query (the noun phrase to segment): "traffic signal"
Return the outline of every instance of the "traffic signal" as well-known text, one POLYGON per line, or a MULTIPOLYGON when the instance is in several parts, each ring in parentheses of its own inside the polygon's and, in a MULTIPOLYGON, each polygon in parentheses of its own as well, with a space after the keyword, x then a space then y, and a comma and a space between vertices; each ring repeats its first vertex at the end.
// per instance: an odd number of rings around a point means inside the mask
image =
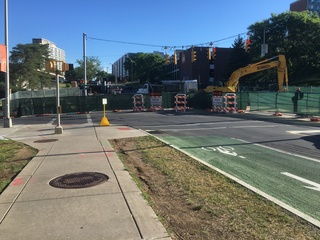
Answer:
POLYGON ((52 72, 54 72, 56 70, 55 67, 55 61, 53 60, 48 60, 50 61, 46 62, 46 70, 52 72))
POLYGON ((211 52, 209 47, 207 50, 207 56, 208 60, 211 60, 211 52))
POLYGON ((69 70, 69 64, 64 62, 62 64, 62 71, 64 72, 69 70))
POLYGON ((167 53, 165 56, 165 61, 167 65, 170 61, 169 56, 167 53))
POLYGON ((69 70, 74 70, 74 65, 73 64, 69 64, 69 70))
POLYGON ((177 62, 177 57, 175 52, 172 57, 174 65, 175 64, 176 66, 177 62))
POLYGON ((195 62, 197 59, 197 52, 194 50, 192 50, 191 55, 192 53, 191 58, 192 58, 192 62, 195 62))
POLYGON ((246 40, 246 44, 245 49, 246 47, 245 51, 248 53, 250 53, 250 52, 251 48, 250 50, 251 46, 250 47, 251 43, 251 42, 249 38, 246 40))
POLYGON ((214 62, 216 58, 217 52, 217 48, 216 47, 212 49, 212 61, 214 62))

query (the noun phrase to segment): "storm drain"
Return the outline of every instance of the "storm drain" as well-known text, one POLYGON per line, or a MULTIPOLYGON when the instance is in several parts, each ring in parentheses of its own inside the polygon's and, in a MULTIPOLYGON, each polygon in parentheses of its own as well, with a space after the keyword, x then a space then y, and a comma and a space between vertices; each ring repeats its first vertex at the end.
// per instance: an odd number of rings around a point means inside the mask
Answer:
POLYGON ((80 173, 76 173, 68 174, 55 178, 48 183, 53 187, 68 189, 72 189, 85 188, 95 186, 107 181, 108 181, 109 177, 106 175, 101 173, 95 172, 78 172, 80 173))
POLYGON ((58 139, 41 139, 43 140, 37 140, 33 142, 35 143, 45 143, 58 141, 58 139))

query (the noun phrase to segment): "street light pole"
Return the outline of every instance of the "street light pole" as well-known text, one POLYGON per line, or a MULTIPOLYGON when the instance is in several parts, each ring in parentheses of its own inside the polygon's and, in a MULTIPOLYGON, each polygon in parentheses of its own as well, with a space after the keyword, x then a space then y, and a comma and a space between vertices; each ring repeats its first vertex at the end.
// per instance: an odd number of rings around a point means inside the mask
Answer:
POLYGON ((58 70, 58 61, 55 61, 56 79, 56 102, 57 120, 57 126, 55 128, 55 134, 61 134, 63 133, 63 129, 60 123, 60 115, 61 111, 60 100, 59 81, 58 70))
POLYGON ((4 127, 7 128, 11 128, 12 126, 12 120, 10 114, 10 90, 9 71, 9 57, 8 30, 8 0, 5 0, 5 7, 4 5, 5 11, 5 36, 6 56, 6 64, 5 83, 5 99, 6 105, 4 119, 4 127))
POLYGON ((84 77, 84 96, 87 96, 87 91, 86 87, 87 83, 87 68, 86 53, 86 33, 83 33, 83 55, 84 77))

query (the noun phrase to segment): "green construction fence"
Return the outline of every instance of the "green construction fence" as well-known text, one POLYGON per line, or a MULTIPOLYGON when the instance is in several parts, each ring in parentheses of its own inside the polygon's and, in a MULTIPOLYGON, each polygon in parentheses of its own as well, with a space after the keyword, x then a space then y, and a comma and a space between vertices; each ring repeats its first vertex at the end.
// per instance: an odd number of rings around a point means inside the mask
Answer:
MULTIPOLYGON (((236 93, 236 105, 237 109, 256 111, 277 111, 285 113, 292 113, 316 116, 320 115, 320 93, 315 93, 305 92, 294 103, 295 91, 289 92, 240 92, 236 93)), ((103 95, 81 96, 64 96, 60 97, 60 102, 62 113, 80 113, 94 111, 103 111, 102 99, 107 98, 106 110, 128 110, 133 109, 133 98, 134 94, 118 94, 116 95, 103 95)), ((56 97, 35 97, 31 98, 23 98, 11 100, 10 106, 11 114, 14 116, 39 115, 46 114, 56 114, 56 97)), ((212 94, 203 92, 192 93, 187 95, 187 107, 199 109, 212 109, 212 94)), ((175 104, 175 97, 176 93, 162 93, 162 109, 174 108, 175 104)), ((150 95, 144 95, 145 108, 148 110, 150 107, 150 95)), ((5 107, 4 102, 2 107, 5 107)))

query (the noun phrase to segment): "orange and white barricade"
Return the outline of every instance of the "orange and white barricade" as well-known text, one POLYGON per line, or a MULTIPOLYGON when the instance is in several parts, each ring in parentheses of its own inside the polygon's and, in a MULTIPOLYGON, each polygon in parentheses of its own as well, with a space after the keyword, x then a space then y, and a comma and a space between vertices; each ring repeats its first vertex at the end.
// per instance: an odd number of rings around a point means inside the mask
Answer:
POLYGON ((174 109, 175 107, 176 112, 181 111, 185 112, 187 108, 187 98, 186 94, 177 94, 175 97, 175 105, 174 109))
POLYGON ((133 97, 133 111, 145 111, 144 98, 143 94, 135 94, 133 97))
POLYGON ((222 92, 218 91, 214 92, 213 91, 212 104, 212 112, 220 112, 218 113, 224 112, 223 101, 222 92))
POLYGON ((150 96, 150 111, 161 111, 163 110, 162 105, 162 98, 161 93, 151 93, 150 96))
POLYGON ((227 113, 237 113, 237 102, 236 100, 237 98, 235 93, 227 93, 226 95, 225 93, 224 100, 224 112, 227 113))

